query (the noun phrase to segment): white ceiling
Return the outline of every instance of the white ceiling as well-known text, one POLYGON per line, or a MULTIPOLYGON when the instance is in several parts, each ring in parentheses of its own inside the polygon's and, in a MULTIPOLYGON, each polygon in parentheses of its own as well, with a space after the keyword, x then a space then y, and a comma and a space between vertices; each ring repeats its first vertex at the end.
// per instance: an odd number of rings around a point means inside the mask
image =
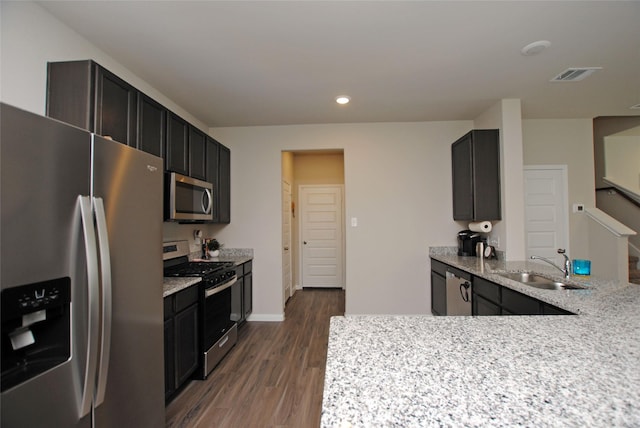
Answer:
POLYGON ((524 118, 584 118, 619 115, 640 115, 640 111, 628 108, 640 102, 640 2, 546 1, 491 2, 487 1, 293 1, 283 2, 261 1, 42 1, 44 8, 196 117, 212 127, 293 124, 363 122, 457 120, 473 119, 501 98, 521 98, 524 118), (568 67, 600 66, 604 68, 581 82, 553 83, 548 81, 568 67), (537 56, 522 56, 521 47, 542 39, 551 41, 551 46, 537 56), (340 94, 349 94, 353 100, 348 106, 338 106, 333 99, 340 94))

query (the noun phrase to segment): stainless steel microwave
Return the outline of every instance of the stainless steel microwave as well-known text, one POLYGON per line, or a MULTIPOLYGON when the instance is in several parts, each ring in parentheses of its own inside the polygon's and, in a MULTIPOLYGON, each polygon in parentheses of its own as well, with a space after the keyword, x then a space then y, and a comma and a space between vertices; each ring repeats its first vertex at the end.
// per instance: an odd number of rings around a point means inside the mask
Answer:
POLYGON ((173 172, 167 174, 167 182, 165 195, 166 211, 165 219, 172 221, 212 221, 214 209, 213 204, 213 186, 211 183, 185 176, 173 172))

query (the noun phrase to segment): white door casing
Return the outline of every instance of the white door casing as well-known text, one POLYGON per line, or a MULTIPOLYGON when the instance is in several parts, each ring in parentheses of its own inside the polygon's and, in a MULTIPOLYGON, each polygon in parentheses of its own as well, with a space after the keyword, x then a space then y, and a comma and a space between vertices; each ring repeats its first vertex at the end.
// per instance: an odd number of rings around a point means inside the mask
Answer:
POLYGON ((291 185, 287 182, 283 180, 282 185, 282 262, 283 294, 283 309, 287 301, 293 295, 292 278, 291 247, 292 216, 291 203, 291 185))
POLYGON ((344 288, 344 277, 343 238, 344 222, 343 185, 303 185, 299 188, 301 240, 300 244, 301 264, 301 287, 311 287, 344 288))
POLYGON ((564 257, 556 253, 558 248, 563 248, 567 250, 567 254, 570 255, 569 242, 567 165, 536 165, 524 167, 525 226, 526 256, 536 255, 548 258, 563 266, 564 257))

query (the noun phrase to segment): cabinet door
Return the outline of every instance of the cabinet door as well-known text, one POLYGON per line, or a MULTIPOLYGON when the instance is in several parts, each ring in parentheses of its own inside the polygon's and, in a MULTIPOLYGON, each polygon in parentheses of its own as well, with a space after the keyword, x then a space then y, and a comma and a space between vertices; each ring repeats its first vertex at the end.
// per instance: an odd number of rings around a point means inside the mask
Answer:
POLYGON ((486 315, 501 315, 501 307, 493 303, 474 293, 472 297, 472 315, 477 315, 481 316, 486 315))
POLYGON ((213 218, 212 222, 215 223, 219 222, 219 196, 220 192, 219 185, 219 143, 215 140, 209 137, 206 137, 206 176, 205 180, 213 184, 214 201, 213 210, 213 218))
POLYGON ((244 317, 245 321, 252 312, 252 273, 248 273, 250 274, 245 275, 243 279, 243 299, 244 317))
POLYGON ((542 303, 542 315, 575 315, 575 314, 571 312, 557 307, 546 303, 542 303))
POLYGON ((206 171, 205 140, 205 134, 192 126, 189 126, 189 154, 190 176, 202 180, 206 180, 206 171))
POLYGON ((178 386, 185 382, 196 369, 199 361, 198 348, 198 312, 196 303, 175 316, 175 327, 176 359, 175 365, 177 385, 178 386))
POLYGON ((500 294, 501 286, 492 282, 486 280, 478 277, 473 277, 473 291, 474 295, 479 295, 492 302, 496 304, 500 304, 501 300, 500 294))
POLYGON ((176 389, 175 366, 175 352, 176 350, 175 345, 174 322, 174 318, 170 318, 164 321, 164 363, 165 371, 164 369, 165 381, 165 401, 169 398, 176 389))
POLYGON ((189 151, 188 138, 189 136, 188 123, 170 111, 167 126, 166 160, 165 165, 167 170, 184 175, 189 175, 189 151))
POLYGON ((441 275, 434 271, 431 271, 431 292, 432 314, 435 315, 446 315, 446 281, 445 277, 441 275))
POLYGON ((473 171, 473 220, 501 220, 500 174, 500 164, 499 141, 498 130, 472 130, 473 140, 472 149, 473 171))
POLYGON ((48 62, 47 67, 47 86, 46 115, 53 118, 93 132, 94 128, 94 118, 95 92, 94 88, 96 63, 86 60, 82 61, 48 62))
POLYGON ((167 112, 165 108, 150 98, 139 92, 138 101, 138 129, 137 148, 141 150, 159 157, 164 157, 165 138, 166 126, 166 118, 167 112))
POLYGON ((504 310, 515 315, 537 315, 541 314, 541 301, 507 288, 502 288, 502 306, 504 310))
POLYGON ((472 220, 474 216, 473 207, 472 159, 471 134, 467 134, 453 144, 451 148, 452 164, 452 181, 453 203, 453 216, 454 220, 472 220))
POLYGON ((232 286, 231 293, 231 320, 241 324, 244 320, 243 295, 243 278, 238 270, 236 270, 238 277, 237 282, 232 286))
POLYGON ((132 147, 136 147, 137 90, 127 83, 108 71, 96 65, 97 69, 96 76, 96 92, 95 133, 128 145, 132 147))
POLYGON ((230 150, 226 147, 220 144, 219 149, 219 191, 218 193, 219 197, 218 201, 219 213, 219 223, 230 223, 230 150))

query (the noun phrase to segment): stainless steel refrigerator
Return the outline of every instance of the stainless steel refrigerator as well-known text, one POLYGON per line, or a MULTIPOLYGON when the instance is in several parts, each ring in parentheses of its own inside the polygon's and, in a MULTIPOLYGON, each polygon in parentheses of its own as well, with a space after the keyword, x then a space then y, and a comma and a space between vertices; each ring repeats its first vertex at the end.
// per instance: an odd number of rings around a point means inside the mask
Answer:
POLYGON ((2 366, 0 405, 0 424, 3 428, 22 427, 164 427, 163 310, 162 287, 162 159, 59 122, 0 103, 0 263, 2 366))

